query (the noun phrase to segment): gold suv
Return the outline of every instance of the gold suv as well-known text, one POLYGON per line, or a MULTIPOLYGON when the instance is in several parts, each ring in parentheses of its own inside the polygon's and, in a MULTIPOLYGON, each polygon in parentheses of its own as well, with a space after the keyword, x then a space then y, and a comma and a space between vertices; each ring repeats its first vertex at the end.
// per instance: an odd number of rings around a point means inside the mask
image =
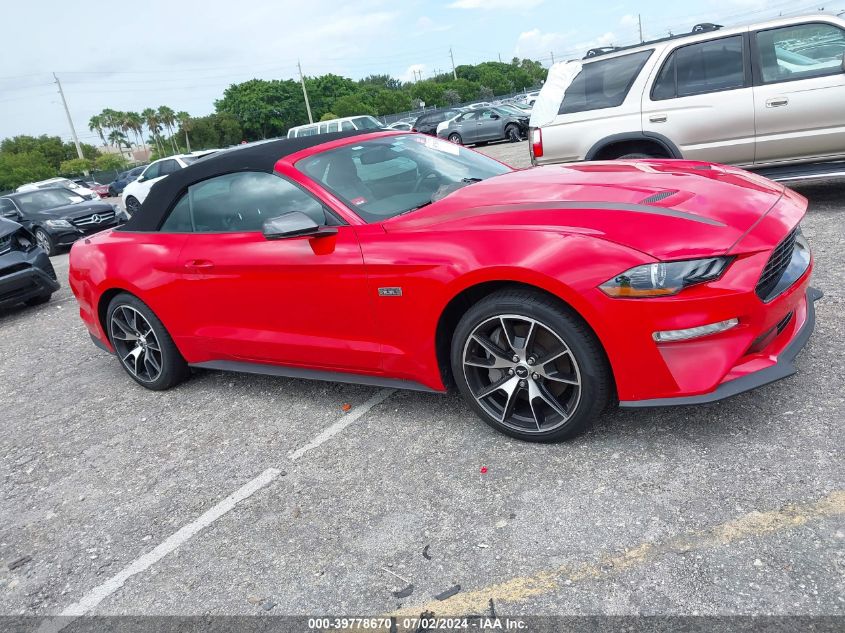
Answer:
POLYGON ((815 14, 732 28, 711 24, 697 25, 691 33, 623 48, 592 49, 583 60, 583 67, 567 89, 553 122, 531 130, 530 155, 534 164, 606 159, 656 157, 694 159, 748 167, 777 180, 845 175, 845 79, 845 20, 831 15, 815 14))

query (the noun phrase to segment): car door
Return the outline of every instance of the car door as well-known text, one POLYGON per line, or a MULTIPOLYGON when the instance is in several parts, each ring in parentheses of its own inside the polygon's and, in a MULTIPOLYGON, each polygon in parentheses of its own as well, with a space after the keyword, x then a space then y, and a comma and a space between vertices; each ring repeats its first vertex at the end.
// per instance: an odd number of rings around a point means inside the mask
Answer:
POLYGON ((811 22, 758 31, 752 34, 752 48, 755 60, 754 95, 757 133, 755 162, 760 165, 782 161, 832 159, 845 157, 845 72, 842 67, 845 50, 845 31, 837 25, 821 22, 811 22))
POLYGON ((642 130, 665 136, 679 148, 684 158, 732 164, 748 165, 754 162, 755 131, 754 120, 754 97, 751 79, 750 52, 746 34, 739 34, 685 45, 675 49, 663 60, 651 88, 644 92, 642 104, 642 130))
POLYGON ((162 161, 150 165, 143 171, 135 182, 136 183, 132 188, 132 192, 139 201, 143 202, 152 186, 156 182, 162 177, 160 170, 162 161))
POLYGON ((381 353, 374 336, 371 305, 368 299, 362 255, 355 229, 342 223, 315 198, 288 180, 277 175, 258 172, 240 172, 216 177, 191 186, 173 209, 161 230, 188 233, 179 259, 184 270, 179 298, 186 311, 195 315, 189 336, 213 358, 308 367, 326 370, 373 371, 379 369, 381 353), (305 212, 326 229, 325 234, 269 240, 260 231, 265 220, 294 211, 305 212))
POLYGON ((448 131, 448 135, 454 131, 460 134, 462 142, 465 144, 475 143, 477 136, 478 111, 472 111, 459 116, 455 121, 448 131))
POLYGON ((481 142, 500 139, 504 138, 503 125, 503 120, 500 114, 494 110, 490 109, 483 109, 478 114, 476 126, 475 142, 481 142))

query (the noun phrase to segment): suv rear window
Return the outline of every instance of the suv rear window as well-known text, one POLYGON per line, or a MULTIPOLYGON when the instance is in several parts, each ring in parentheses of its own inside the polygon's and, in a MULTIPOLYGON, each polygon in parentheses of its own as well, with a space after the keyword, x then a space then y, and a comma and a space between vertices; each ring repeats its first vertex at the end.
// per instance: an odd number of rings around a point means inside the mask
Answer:
POLYGON ((558 113, 565 114, 621 106, 636 78, 653 51, 648 50, 604 60, 586 63, 566 91, 558 113))

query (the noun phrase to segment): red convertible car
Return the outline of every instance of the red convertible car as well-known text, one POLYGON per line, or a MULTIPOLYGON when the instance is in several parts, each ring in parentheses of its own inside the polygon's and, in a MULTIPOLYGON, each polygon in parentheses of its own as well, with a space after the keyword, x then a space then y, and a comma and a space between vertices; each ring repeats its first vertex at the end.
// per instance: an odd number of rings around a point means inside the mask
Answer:
POLYGON ((70 282, 93 342, 115 355, 133 380, 150 389, 168 389, 188 377, 192 366, 444 392, 454 384, 481 419, 500 431, 525 440, 561 440, 578 433, 612 403, 630 407, 706 403, 742 392, 794 373, 793 361, 814 327, 813 301, 822 293, 809 287, 812 257, 799 225, 808 205, 801 195, 740 169, 696 162, 659 160, 599 162, 516 170, 485 156, 440 139, 402 132, 354 132, 261 142, 211 155, 157 183, 129 224, 76 242, 70 255, 70 282))

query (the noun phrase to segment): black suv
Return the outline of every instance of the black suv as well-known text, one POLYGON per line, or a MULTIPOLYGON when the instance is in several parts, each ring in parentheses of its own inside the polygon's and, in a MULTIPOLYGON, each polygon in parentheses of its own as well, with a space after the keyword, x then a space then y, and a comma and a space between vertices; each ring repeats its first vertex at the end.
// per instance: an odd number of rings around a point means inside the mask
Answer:
POLYGON ((48 188, 6 195, 0 198, 0 215, 19 223, 34 235, 39 246, 49 255, 55 254, 59 248, 72 245, 77 239, 124 223, 128 218, 122 210, 109 203, 84 199, 73 191, 65 188, 48 188))
POLYGON ((424 113, 417 119, 412 128, 412 132, 418 132, 430 135, 435 136, 438 124, 454 117, 465 110, 462 108, 443 108, 445 109, 434 110, 424 113))

